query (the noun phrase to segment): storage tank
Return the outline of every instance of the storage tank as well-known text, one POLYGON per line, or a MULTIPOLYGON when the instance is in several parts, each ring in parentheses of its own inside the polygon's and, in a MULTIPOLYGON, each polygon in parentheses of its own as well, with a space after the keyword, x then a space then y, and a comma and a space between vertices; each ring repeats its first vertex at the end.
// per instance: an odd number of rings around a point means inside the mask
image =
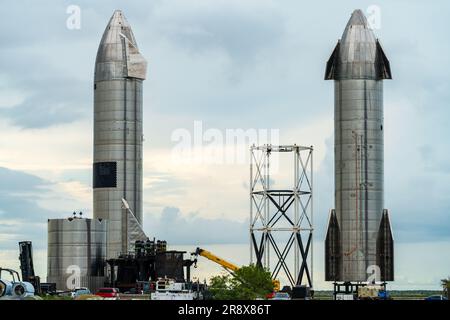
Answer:
POLYGON ((48 219, 48 251, 47 282, 56 283, 57 290, 70 290, 76 287, 87 287, 93 292, 104 285, 105 277, 104 269, 105 265, 106 251, 107 221, 100 219, 87 219, 76 217, 64 219, 48 219))

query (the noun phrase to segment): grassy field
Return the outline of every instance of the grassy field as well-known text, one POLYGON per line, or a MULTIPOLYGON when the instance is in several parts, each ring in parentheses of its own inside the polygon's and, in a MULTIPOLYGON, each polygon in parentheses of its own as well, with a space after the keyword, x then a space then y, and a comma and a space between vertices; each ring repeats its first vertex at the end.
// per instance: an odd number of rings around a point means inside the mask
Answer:
MULTIPOLYGON (((393 300, 421 300, 429 296, 434 295, 442 295, 442 291, 424 290, 404 290, 400 291, 396 290, 388 291, 393 300)), ((315 291, 314 298, 320 300, 331 300, 333 297, 333 291, 315 291)))

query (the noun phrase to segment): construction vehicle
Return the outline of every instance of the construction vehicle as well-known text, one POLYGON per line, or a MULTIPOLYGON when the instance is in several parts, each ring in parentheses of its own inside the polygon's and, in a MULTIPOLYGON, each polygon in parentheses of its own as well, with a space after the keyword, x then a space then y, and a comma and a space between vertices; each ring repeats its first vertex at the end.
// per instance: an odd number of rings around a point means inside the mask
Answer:
POLYGON ((35 290, 32 284, 28 282, 20 280, 20 277, 18 272, 14 270, 0 267, 0 299, 21 299, 30 297, 34 296, 35 290), (1 275, 4 273, 9 273, 9 277, 5 278, 1 275))
MULTIPOLYGON (((236 271, 240 269, 241 268, 219 257, 208 251, 201 248, 197 248, 196 251, 191 254, 192 255, 196 257, 201 256, 210 260, 218 264, 224 268, 227 271, 234 276, 236 271)), ((273 280, 272 280, 275 293, 276 291, 277 293, 280 289, 280 281, 276 279, 275 279, 273 280)))
POLYGON ((380 285, 370 284, 371 285, 363 286, 358 288, 357 296, 358 300, 387 300, 390 298, 388 293, 384 285, 380 285))

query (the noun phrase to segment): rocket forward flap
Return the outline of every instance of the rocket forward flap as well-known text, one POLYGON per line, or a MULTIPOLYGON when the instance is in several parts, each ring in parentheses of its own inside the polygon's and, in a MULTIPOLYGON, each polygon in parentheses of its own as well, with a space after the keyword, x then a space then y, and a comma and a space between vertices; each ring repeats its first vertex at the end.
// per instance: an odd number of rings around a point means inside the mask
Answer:
POLYGON ((394 254, 392 230, 388 213, 388 210, 384 209, 378 233, 377 242, 377 251, 376 249, 377 257, 377 264, 380 269, 380 281, 394 281, 394 254))
MULTIPOLYGON (((386 55, 383 50, 381 44, 377 39, 376 43, 375 62, 376 79, 380 80, 387 79, 392 79, 390 63, 386 55)), ((341 42, 339 41, 336 46, 327 62, 324 80, 335 80, 339 78, 339 69, 341 61, 340 60, 340 56, 341 42)))
POLYGON ((327 63, 326 68, 325 76, 325 80, 330 80, 335 79, 335 75, 337 74, 337 70, 339 57, 340 46, 340 42, 339 40, 334 50, 327 63))
POLYGON ((147 63, 146 61, 140 53, 136 53, 134 54, 130 54, 127 63, 128 63, 127 72, 128 70, 127 76, 130 77, 145 80, 146 76, 147 63))
POLYGON ((341 245, 340 230, 335 210, 333 209, 330 214, 328 226, 325 243, 325 281, 339 281, 341 277, 341 272, 340 268, 341 262, 341 245))
POLYGON ((376 46, 377 46, 376 53, 376 55, 377 75, 379 79, 392 79, 392 76, 390 67, 390 63, 385 54, 383 50, 379 41, 377 39, 376 46))
POLYGON ((125 53, 126 57, 127 75, 129 77, 145 80, 146 79, 147 63, 146 59, 139 53, 138 47, 123 34, 120 34, 124 42, 125 53))

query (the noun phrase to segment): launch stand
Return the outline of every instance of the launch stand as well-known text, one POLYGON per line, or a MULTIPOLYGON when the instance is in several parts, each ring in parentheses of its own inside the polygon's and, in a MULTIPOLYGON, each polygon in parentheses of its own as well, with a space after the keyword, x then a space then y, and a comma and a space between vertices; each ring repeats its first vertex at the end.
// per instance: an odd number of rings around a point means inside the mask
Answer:
POLYGON ((270 270, 273 279, 278 279, 282 276, 293 286, 305 285, 311 289, 313 285, 312 263, 313 257, 312 241, 313 231, 313 176, 313 148, 294 145, 278 146, 264 145, 262 146, 252 146, 250 152, 250 250, 251 264, 256 260, 256 264, 270 270), (282 177, 286 177, 286 166, 276 162, 280 158, 282 153, 287 154, 291 157, 287 160, 293 160, 293 173, 287 178, 293 182, 293 187, 283 188, 273 187, 275 181, 282 177), (277 170, 277 174, 271 175, 277 170))

